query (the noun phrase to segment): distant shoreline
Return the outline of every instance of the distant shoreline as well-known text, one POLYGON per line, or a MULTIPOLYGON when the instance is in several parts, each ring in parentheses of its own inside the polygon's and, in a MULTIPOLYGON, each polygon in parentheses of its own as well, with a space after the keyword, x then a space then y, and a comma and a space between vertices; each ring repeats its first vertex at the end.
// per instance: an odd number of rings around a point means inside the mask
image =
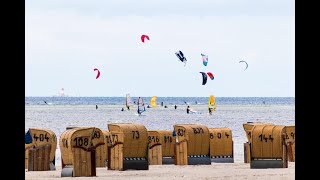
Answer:
MULTIPOLYGON (((25 96, 25 98, 51 98, 55 97, 60 98, 80 98, 78 97, 85 98, 123 98, 126 96, 25 96)), ((294 98, 296 97, 286 96, 214 96, 217 98, 294 98)), ((207 98, 207 96, 156 96, 159 98, 207 98)), ((146 98, 150 98, 153 96, 142 96, 140 97, 146 98)), ((133 97, 139 97, 137 96, 130 96, 133 97)))

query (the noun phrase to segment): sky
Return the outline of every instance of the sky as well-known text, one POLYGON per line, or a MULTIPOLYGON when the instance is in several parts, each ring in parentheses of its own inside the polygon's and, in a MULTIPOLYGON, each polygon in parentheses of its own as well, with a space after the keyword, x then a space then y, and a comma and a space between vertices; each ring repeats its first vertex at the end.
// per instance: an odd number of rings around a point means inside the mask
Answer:
POLYGON ((212 94, 218 97, 295 97, 295 5, 293 0, 199 0, 107 0, 27 0, 25 10, 25 96, 58 96, 62 87, 67 96, 96 97, 123 97, 128 93, 134 97, 140 96, 147 97, 153 96, 166 97, 205 97, 212 94), (202 76, 200 72, 211 72, 214 76, 214 80, 208 79, 206 85, 202 85, 202 76), (186 67, 174 54, 180 49, 187 59, 186 67), (201 53, 208 55, 208 63, 205 67, 202 62, 201 53), (142 43, 140 37, 144 34, 148 35, 150 39, 142 43), (100 71, 100 77, 96 79, 97 72, 93 69, 97 67, 100 71), (249 64, 245 71, 245 63, 239 63, 242 59, 249 64))

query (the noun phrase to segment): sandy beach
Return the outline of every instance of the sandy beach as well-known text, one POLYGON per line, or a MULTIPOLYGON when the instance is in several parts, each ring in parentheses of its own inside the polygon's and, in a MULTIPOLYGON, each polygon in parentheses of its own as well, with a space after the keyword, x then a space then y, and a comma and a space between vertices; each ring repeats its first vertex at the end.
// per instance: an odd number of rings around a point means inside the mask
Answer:
MULTIPOLYGON (((150 165, 148 170, 131 170, 121 171, 107 170, 107 168, 97 168, 96 171, 97 176, 93 178, 94 177, 63 177, 63 179, 95 179, 99 180, 106 179, 110 179, 125 180, 129 179, 138 180, 147 180, 151 179, 155 180, 159 179, 185 179, 196 180, 203 179, 210 180, 208 179, 221 180, 291 180, 295 179, 295 162, 289 162, 288 168, 264 169, 250 169, 250 165, 247 163, 236 162, 234 163, 213 163, 210 165, 190 165, 186 166, 166 165, 150 165)), ((57 167, 57 170, 53 171, 33 171, 25 173, 26 179, 54 179, 61 178, 61 167, 57 167)))

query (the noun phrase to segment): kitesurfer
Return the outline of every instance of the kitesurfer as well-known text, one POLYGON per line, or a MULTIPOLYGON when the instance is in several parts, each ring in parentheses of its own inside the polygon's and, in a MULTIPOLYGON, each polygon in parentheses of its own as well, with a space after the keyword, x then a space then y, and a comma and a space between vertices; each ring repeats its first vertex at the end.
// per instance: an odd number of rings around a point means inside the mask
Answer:
POLYGON ((187 112, 189 115, 190 110, 190 106, 187 106, 187 112))

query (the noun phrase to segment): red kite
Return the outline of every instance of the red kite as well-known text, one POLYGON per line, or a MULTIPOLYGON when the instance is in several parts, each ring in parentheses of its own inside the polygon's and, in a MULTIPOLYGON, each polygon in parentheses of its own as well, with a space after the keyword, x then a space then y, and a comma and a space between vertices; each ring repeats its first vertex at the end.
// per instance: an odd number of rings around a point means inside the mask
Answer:
POLYGON ((141 36, 141 40, 144 44, 145 38, 148 40, 150 40, 149 37, 150 36, 144 35, 141 36))
POLYGON ((98 71, 98 73, 96 77, 96 79, 98 79, 100 75, 100 71, 96 68, 94 68, 94 71, 98 71))

